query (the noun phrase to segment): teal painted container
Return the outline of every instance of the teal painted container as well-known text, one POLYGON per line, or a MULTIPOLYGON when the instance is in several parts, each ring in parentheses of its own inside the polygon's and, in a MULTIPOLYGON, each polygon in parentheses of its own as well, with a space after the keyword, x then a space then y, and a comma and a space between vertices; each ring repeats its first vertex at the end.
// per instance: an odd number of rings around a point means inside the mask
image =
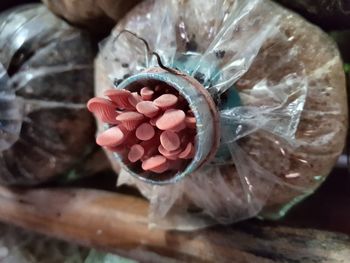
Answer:
POLYGON ((144 72, 131 76, 118 85, 117 89, 124 89, 135 92, 146 86, 150 86, 164 83, 177 90, 182 97, 186 99, 196 119, 197 135, 195 139, 195 156, 189 163, 184 170, 173 173, 159 174, 148 172, 138 169, 125 158, 121 154, 115 153, 116 158, 120 161, 124 169, 133 176, 148 183, 160 185, 174 183, 195 171, 214 156, 217 151, 220 139, 219 116, 216 106, 212 98, 206 89, 195 79, 187 75, 180 72, 169 72, 160 68, 154 68, 144 72))

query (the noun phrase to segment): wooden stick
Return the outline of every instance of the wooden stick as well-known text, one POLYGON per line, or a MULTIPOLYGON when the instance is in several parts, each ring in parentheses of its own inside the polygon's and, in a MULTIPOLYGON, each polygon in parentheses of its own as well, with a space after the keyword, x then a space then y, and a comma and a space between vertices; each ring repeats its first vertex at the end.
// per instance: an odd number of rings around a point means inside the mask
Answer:
POLYGON ((135 197, 102 191, 78 189, 50 189, 16 190, 0 187, 0 221, 12 224, 72 242, 113 252, 143 261, 160 261, 171 258, 182 261, 203 262, 211 261, 220 262, 347 262, 350 258, 350 239, 346 235, 308 229, 300 229, 268 225, 254 221, 236 225, 232 227, 215 227, 199 231, 190 232, 168 231, 160 229, 148 229, 147 217, 148 206, 146 201, 135 197))

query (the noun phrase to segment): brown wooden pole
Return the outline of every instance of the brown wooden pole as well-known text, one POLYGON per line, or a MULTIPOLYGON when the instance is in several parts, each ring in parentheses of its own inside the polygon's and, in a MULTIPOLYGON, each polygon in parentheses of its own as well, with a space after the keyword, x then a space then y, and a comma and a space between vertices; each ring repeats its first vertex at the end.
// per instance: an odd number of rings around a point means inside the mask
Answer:
POLYGON ((82 189, 46 189, 16 190, 0 187, 0 221, 26 228, 54 237, 87 246, 114 252, 140 260, 149 261, 160 261, 166 257, 189 262, 348 262, 350 258, 350 238, 345 235, 316 230, 274 226, 254 222, 239 224, 232 227, 215 227, 199 231, 190 232, 168 231, 160 229, 148 229, 147 214, 148 206, 146 201, 135 197, 102 191, 82 189))

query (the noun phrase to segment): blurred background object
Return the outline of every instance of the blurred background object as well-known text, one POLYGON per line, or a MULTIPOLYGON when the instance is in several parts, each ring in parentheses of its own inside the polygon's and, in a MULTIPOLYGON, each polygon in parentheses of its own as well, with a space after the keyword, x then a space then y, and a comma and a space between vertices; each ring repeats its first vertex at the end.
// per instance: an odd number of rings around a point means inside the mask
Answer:
MULTIPOLYGON (((279 3, 288 8, 289 8, 298 13, 313 23, 319 26, 330 34, 330 35, 336 42, 340 50, 344 63, 344 69, 347 75, 348 105, 350 105, 350 47, 350 0, 321 0, 317 1, 311 0, 297 0, 293 1, 287 0, 273 0, 279 3)), ((349 136, 343 153, 340 157, 336 165, 336 169, 346 170, 350 173, 350 141, 349 136)))
POLYGON ((0 262, 5 263, 63 263, 61 262, 70 263, 83 263, 89 252, 88 249, 80 247, 77 245, 64 242, 53 239, 40 235, 28 232, 24 230, 14 227, 0 224, 0 262))
POLYGON ((319 1, 311 0, 274 0, 280 3, 289 8, 299 13, 313 23, 317 24, 327 31, 332 30, 336 30, 350 28, 350 1, 346 0, 317 0, 319 1))
MULTIPOLYGON (((263 222, 255 219, 229 226, 217 226, 196 231, 168 231, 158 228, 149 228, 147 222, 148 203, 144 200, 127 195, 89 189, 35 189, 23 191, 8 190, 0 187, 0 199, 3 203, 0 219, 53 237, 58 237, 67 241, 89 247, 93 247, 134 259, 139 262, 270 262, 322 262, 343 263, 348 261, 350 250, 350 238, 345 234, 316 230, 321 225, 316 222, 300 227, 292 226, 285 227, 278 223, 263 222), (11 221, 11 215, 16 216, 11 221), (19 203, 18 200, 27 200, 19 203), (38 211, 42 211, 38 217, 38 211)), ((18 229, 10 230, 13 235, 5 238, 19 242, 11 245, 15 248, 19 247, 19 252, 6 245, 11 252, 19 254, 26 252, 34 257, 32 263, 37 263, 36 259, 41 258, 47 261, 37 261, 43 263, 59 263, 68 261, 58 261, 63 255, 67 255, 67 260, 72 256, 71 252, 76 251, 76 263, 80 263, 86 251, 74 246, 50 240, 39 235, 28 234, 18 229), (21 240, 25 241, 22 246, 21 240)), ((85 263, 110 263, 125 262, 118 257, 91 251, 85 263)), ((342 225, 337 225, 334 216, 333 228, 341 229, 342 225)), ((329 217, 317 219, 323 222, 329 217)), ((314 208, 320 208, 319 202, 314 208)), ((28 263, 15 261, 10 263, 28 263)))
MULTIPOLYGON (((348 106, 350 106, 350 29, 346 30, 331 31, 329 32, 330 36, 334 39, 338 46, 344 63, 344 70, 346 75, 347 81, 347 88, 348 106)), ((337 163, 336 168, 347 170, 350 176, 350 132, 348 131, 347 143, 345 147, 344 152, 340 157, 337 163)), ((350 22, 350 15, 348 19, 350 22)), ((347 27, 350 28, 350 26, 347 27)))
POLYGON ((43 4, 31 4, 15 7, 0 14, 1 31, 0 36, 0 66, 1 71, 0 94, 0 182, 8 184, 37 184, 74 171, 75 166, 82 163, 95 147, 94 139, 95 127, 93 119, 86 109, 85 103, 93 94, 93 62, 95 51, 89 36, 85 33, 72 27, 55 16, 43 4))
MULTIPOLYGON (((19 192, 0 189, 1 221, 17 225, 85 245, 90 241, 101 240, 105 234, 104 242, 108 242, 109 248, 124 245, 135 258, 145 258, 145 250, 152 250, 148 255, 150 259, 159 258, 157 253, 179 257, 182 262, 186 259, 193 261, 196 255, 200 258, 227 259, 228 255, 242 259, 251 258, 251 262, 271 260, 296 262, 296 256, 302 263, 307 260, 321 262, 346 262, 349 257, 349 236, 304 228, 309 228, 340 232, 350 235, 349 190, 350 178, 346 168, 348 164, 349 152, 344 152, 329 178, 316 193, 292 209, 285 219, 272 224, 252 220, 232 226, 214 227, 204 231, 198 231, 191 234, 174 231, 168 232, 155 232, 146 228, 147 217, 146 212, 148 205, 144 202, 129 195, 139 195, 136 190, 125 187, 118 188, 118 191, 128 195, 122 197, 103 191, 96 193, 94 189, 99 188, 110 192, 115 191, 115 175, 111 172, 100 174, 93 178, 83 178, 68 185, 75 188, 88 188, 84 194, 76 195, 76 189, 62 193, 62 202, 57 202, 57 195, 51 188, 41 191, 37 189, 19 192), (97 228, 91 227, 90 214, 96 216, 97 228), (72 212, 74 221, 66 220, 72 212), (111 234, 111 230, 120 231, 118 235, 111 234), (100 198, 106 201, 96 202, 96 195, 100 198), (86 202, 87 206, 81 207, 81 201, 86 202), (77 233, 81 234, 82 239, 77 239, 77 233), (109 222, 106 215, 111 216, 109 222), (280 227, 286 224, 290 227, 280 227), (155 240, 160 241, 155 246, 155 240), (92 194, 93 198, 86 198, 92 194), (100 229, 105 228, 105 233, 100 229)), ((118 257, 92 251, 70 244, 53 240, 5 225, 0 225, 0 262, 13 263, 41 263, 80 262, 91 263, 119 262, 118 257)), ((350 75, 349 52, 349 33, 345 30, 337 30, 349 28, 349 14, 343 12, 347 0, 339 1, 301 1, 279 0, 330 32, 332 29, 331 35, 337 42, 342 52, 348 79, 350 75), (308 9, 302 2, 310 4, 308 9)), ((84 10, 91 8, 86 0, 76 1, 45 0, 52 9, 60 16, 74 24, 87 28, 102 36, 107 34, 120 14, 108 6, 108 1, 99 1, 106 4, 108 10, 92 11, 93 20, 89 18, 89 10, 77 15, 82 9, 72 9, 68 12, 62 7, 87 5, 84 10)), ((19 145, 15 155, 9 155, 8 160, 16 160, 16 156, 23 155, 29 158, 32 168, 41 170, 43 164, 37 161, 35 152, 26 147, 27 151, 22 151, 19 145)), ((105 163, 99 162, 95 157, 93 161, 70 171, 68 178, 75 178, 80 174, 91 172, 96 168, 95 164, 105 167, 105 163)), ((18 53, 12 63, 12 73, 23 69, 21 56, 36 55, 26 51, 18 53)), ((56 119, 42 113, 36 113, 41 122, 48 121, 70 127, 73 120, 66 115, 66 125, 56 119)), ((40 1, 0 0, 0 11, 20 4, 40 1)), ((5 162, 10 165, 12 175, 29 175, 16 164, 5 162)), ((32 124, 27 118, 24 126, 30 132, 32 124)), ((0 153, 0 178, 4 168, 0 153)), ((101 248, 101 243, 93 242, 89 245, 101 248)), ((37 182, 43 179, 29 177, 29 181, 37 182)), ((45 138, 39 131, 35 132, 37 138, 45 138)), ((80 42, 83 51, 88 43, 80 42)), ((47 85, 44 90, 59 87, 47 85)), ((87 125, 91 125, 91 119, 86 116, 87 125)), ((51 158, 47 158, 47 163, 52 165, 51 158)), ((19 141, 28 139, 29 133, 19 141)), ((63 48, 56 51, 66 54, 63 48)), ((53 149, 54 154, 58 154, 60 150, 53 149)), ((57 187, 57 184, 50 184, 49 187, 57 187)), ((48 176, 57 174, 53 170, 48 176)), ((90 135, 89 144, 94 136, 90 135)), ((100 156, 102 152, 94 153, 100 156)), ((72 149, 77 145, 71 144, 72 149)))
POLYGON ((52 12, 68 21, 74 25, 88 29, 98 35, 101 36, 108 34, 110 30, 122 16, 123 16, 135 5, 142 0, 71 0, 42 0, 52 12))
POLYGON ((13 7, 23 4, 34 3, 38 3, 41 1, 39 0, 3 0, 1 1, 0 2, 0 11, 2 11, 10 8, 13 7))

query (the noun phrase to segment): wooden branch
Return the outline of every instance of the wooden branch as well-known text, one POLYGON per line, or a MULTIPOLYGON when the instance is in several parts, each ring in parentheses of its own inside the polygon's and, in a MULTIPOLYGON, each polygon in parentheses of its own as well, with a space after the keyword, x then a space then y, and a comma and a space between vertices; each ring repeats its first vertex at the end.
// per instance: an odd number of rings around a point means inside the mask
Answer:
POLYGON ((149 229, 147 222, 147 202, 139 198, 102 191, 78 189, 53 189, 11 190, 0 186, 0 220, 12 224, 65 240, 75 242, 82 245, 114 252, 143 261, 163 261, 164 257, 187 262, 205 262, 209 261, 222 262, 347 262, 350 258, 350 239, 346 235, 308 229, 298 229, 287 227, 271 226, 255 221, 236 225, 232 227, 216 227, 194 232, 167 231, 160 229, 149 229))

